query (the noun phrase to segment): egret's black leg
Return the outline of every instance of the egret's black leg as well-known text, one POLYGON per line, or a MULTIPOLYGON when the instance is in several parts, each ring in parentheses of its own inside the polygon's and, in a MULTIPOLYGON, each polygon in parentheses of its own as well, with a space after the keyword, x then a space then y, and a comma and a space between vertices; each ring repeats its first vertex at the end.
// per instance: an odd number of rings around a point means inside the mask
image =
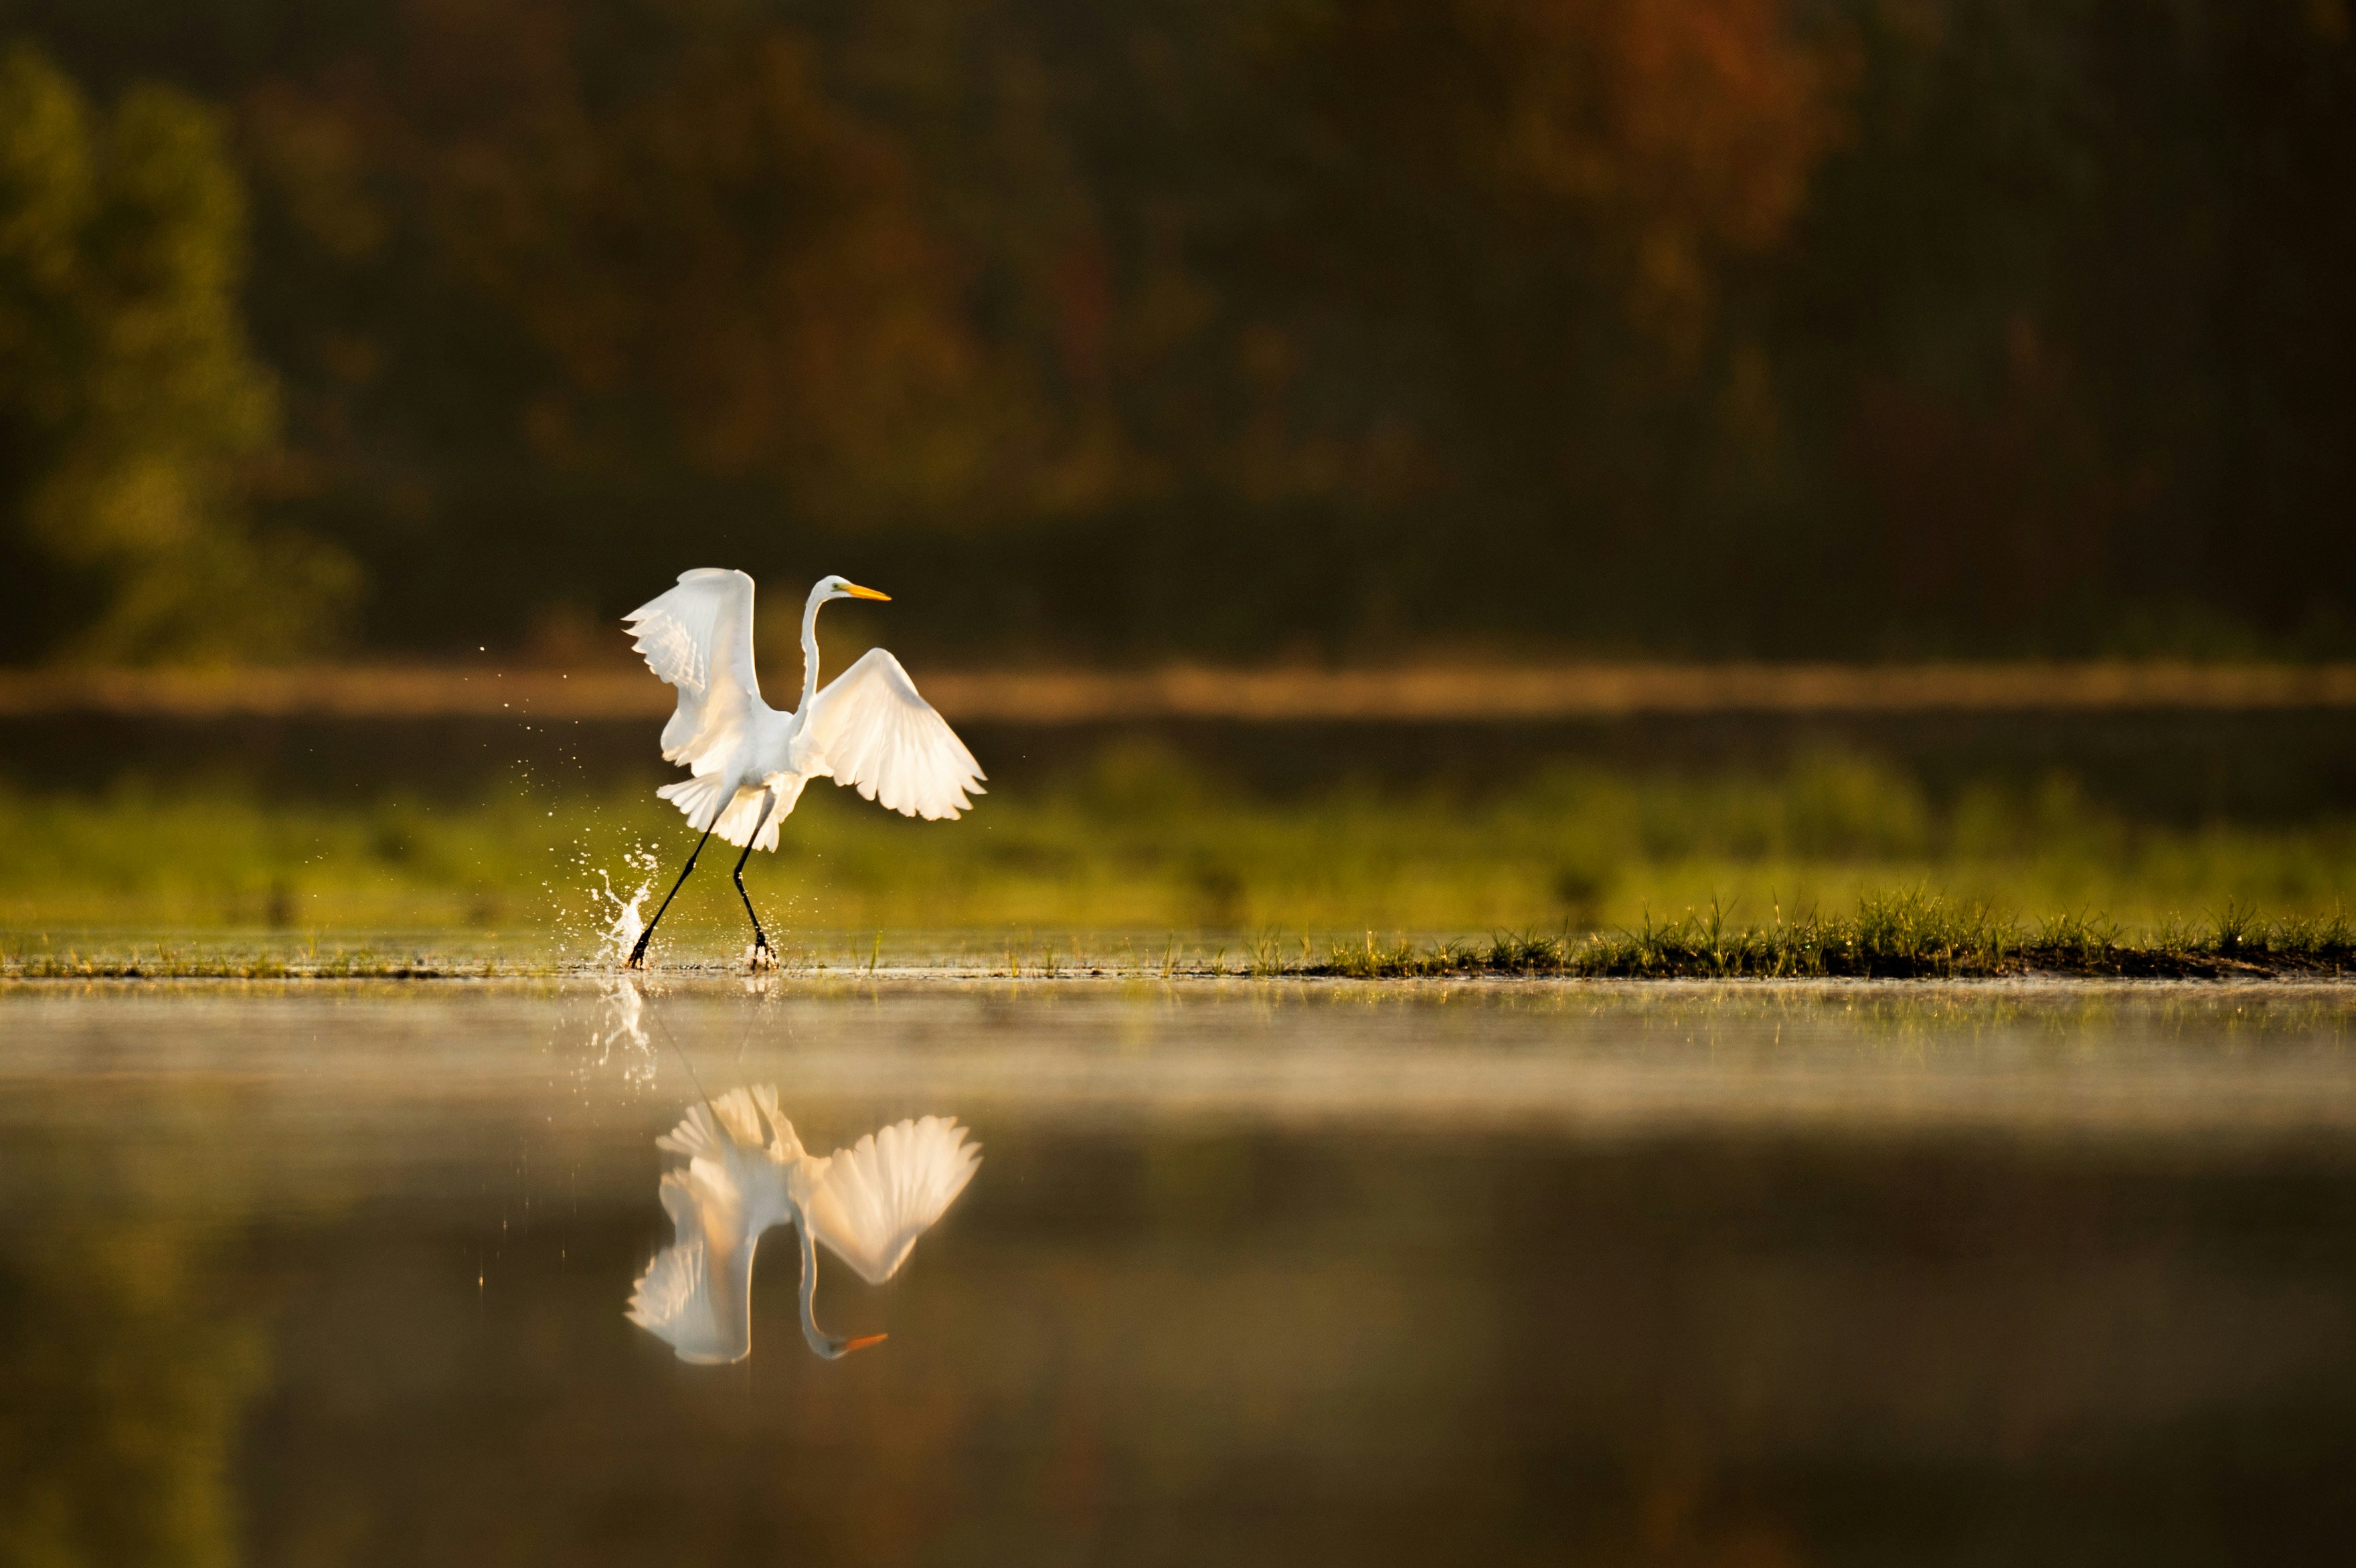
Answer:
POLYGON ((748 837, 734 870, 734 880, 753 925, 755 939, 751 962, 754 968, 760 968, 766 961, 774 964, 775 958, 744 882, 744 870, 768 816, 774 808, 776 796, 773 792, 765 792, 765 808, 748 837))
POLYGON ((654 916, 644 928, 626 965, 630 968, 643 968, 646 953, 657 925, 681 886, 694 869, 701 849, 713 831, 708 827, 689 857, 682 871, 654 916))
POLYGON ((734 866, 734 880, 752 923, 755 936, 753 963, 756 968, 761 965, 763 958, 769 951, 766 934, 744 885, 743 873, 752 849, 749 843, 734 866))

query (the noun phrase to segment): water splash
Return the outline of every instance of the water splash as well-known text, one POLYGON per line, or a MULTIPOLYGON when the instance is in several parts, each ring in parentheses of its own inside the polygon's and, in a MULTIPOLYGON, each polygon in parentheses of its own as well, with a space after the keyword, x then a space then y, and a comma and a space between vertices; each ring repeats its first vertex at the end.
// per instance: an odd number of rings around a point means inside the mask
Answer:
POLYGON ((600 937, 593 962, 601 968, 617 968, 629 958, 646 928, 642 906, 650 892, 658 862, 651 850, 640 849, 624 857, 645 873, 626 900, 614 891, 609 874, 601 869, 598 873, 601 887, 592 891, 600 901, 600 911, 610 908, 612 914, 600 937))

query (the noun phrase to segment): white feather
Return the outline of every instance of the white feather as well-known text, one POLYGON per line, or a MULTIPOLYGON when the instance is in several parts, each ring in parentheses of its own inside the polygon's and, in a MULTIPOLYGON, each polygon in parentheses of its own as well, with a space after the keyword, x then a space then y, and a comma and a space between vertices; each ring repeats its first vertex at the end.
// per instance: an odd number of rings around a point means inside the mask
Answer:
POLYGON ((698 776, 712 773, 749 728, 760 699, 753 646, 755 582, 746 573, 723 569, 695 569, 681 574, 676 587, 623 617, 635 635, 633 645, 659 677, 678 688, 678 706, 661 737, 664 760, 688 764, 698 776))
MULTIPOLYGON (((775 850, 783 819, 793 811, 808 778, 830 777, 893 810, 929 820, 957 817, 980 792, 984 775, 975 759, 887 651, 873 649, 793 713, 773 709, 761 699, 753 654, 754 581, 739 571, 699 569, 681 574, 677 586, 624 617, 650 670, 678 689, 678 704, 661 736, 664 759, 688 766, 691 776, 659 789, 697 831, 710 831, 730 844, 775 850)), ((804 611, 805 692, 816 688, 815 616, 820 604, 846 593, 841 578, 827 578, 815 586, 804 611)))
POLYGON ((732 1089, 712 1101, 692 1105, 671 1133, 657 1137, 657 1147, 702 1159, 721 1159, 752 1151, 764 1152, 779 1164, 800 1158, 804 1151, 798 1136, 777 1109, 776 1086, 766 1084, 732 1089))
POLYGON ((749 1324, 742 1336, 723 1331, 715 1317, 703 1246, 698 1239, 668 1247, 656 1254, 636 1282, 625 1317, 670 1344, 680 1360, 698 1364, 723 1363, 742 1359, 750 1349, 749 1324))
POLYGON ((871 1284, 881 1284, 898 1271, 916 1242, 965 1188, 980 1164, 980 1147, 967 1142, 967 1130, 951 1119, 930 1116, 891 1125, 826 1158, 806 1157, 792 1169, 788 1189, 814 1239, 827 1246, 871 1284))
POLYGON ((659 1188, 661 1200, 675 1227, 675 1243, 653 1258, 636 1284, 626 1317, 672 1345, 680 1360, 703 1364, 739 1360, 750 1352, 750 1296, 753 1264, 761 1234, 791 1216, 782 1188, 782 1170, 761 1152, 724 1148, 717 1156, 698 1156, 683 1169, 664 1173, 659 1188))
MULTIPOLYGON (((674 1227, 674 1242, 653 1257, 634 1285, 625 1317, 670 1344, 681 1360, 711 1365, 743 1360, 751 1350, 750 1300, 754 1263, 761 1235, 779 1224, 800 1223, 807 1240, 822 1243, 873 1285, 889 1279, 905 1261, 915 1243, 967 1186, 980 1162, 979 1147, 955 1120, 932 1116, 897 1123, 828 1157, 810 1157, 778 1107, 774 1084, 738 1088, 691 1108, 657 1147, 687 1157, 687 1164, 661 1175, 658 1195, 674 1227)), ((816 1347, 824 1341, 810 1317, 812 1281, 806 1280, 801 1296, 805 1334, 816 1347)))
POLYGON ((939 714, 923 699, 894 656, 879 648, 871 650, 818 695, 808 720, 809 773, 830 776, 893 811, 930 820, 955 818, 973 803, 967 796, 984 793, 980 764, 939 714))

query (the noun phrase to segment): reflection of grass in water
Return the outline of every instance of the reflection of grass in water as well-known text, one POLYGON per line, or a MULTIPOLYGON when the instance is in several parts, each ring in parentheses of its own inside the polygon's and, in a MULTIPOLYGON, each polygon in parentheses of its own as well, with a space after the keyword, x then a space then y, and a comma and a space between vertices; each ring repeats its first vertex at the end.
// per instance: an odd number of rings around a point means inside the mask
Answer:
POLYGON ((0 1562, 226 1564, 238 1561, 234 1474, 245 1403, 267 1381, 267 1346, 259 1307, 241 1274, 238 1234, 250 1203, 250 1147, 223 1104, 201 1093, 145 1109, 144 1137, 122 1139, 103 1153, 88 1138, 16 1130, 11 1190, 0 1199, 0 1382, 9 1404, 0 1426, 0 1562))
MULTIPOLYGON (((747 877, 775 930, 1069 933, 1075 931, 1452 931, 1675 928, 1687 911, 1722 910, 1719 924, 1774 925, 1779 911, 1847 909, 1895 887, 1936 886, 1962 907, 1986 905, 2033 923, 2051 913, 2099 909, 2141 931, 2237 905, 2280 918, 2332 912, 2356 873, 2356 827, 2338 820, 2296 827, 2168 827, 2129 820, 2058 779, 2036 789, 1985 784, 1935 803, 1912 778, 1864 759, 1822 756, 1772 775, 1648 776, 1567 768, 1480 799, 1351 786, 1282 803, 1223 792, 1157 753, 1120 749, 1049 790, 992 795, 963 823, 910 823, 821 784, 806 795, 777 855, 757 857, 747 877)), ((126 787, 98 799, 0 791, 0 923, 21 932, 277 929, 293 940, 387 929, 489 933, 584 956, 610 912, 593 893, 602 871, 635 886, 626 853, 653 848, 666 884, 691 840, 677 816, 639 790, 595 796, 501 790, 461 806, 406 799, 280 805, 221 788, 195 793, 126 787)), ((742 921, 717 845, 665 926, 680 941, 735 944, 742 921)), ((1237 938, 1236 962, 1274 963, 1237 938)))

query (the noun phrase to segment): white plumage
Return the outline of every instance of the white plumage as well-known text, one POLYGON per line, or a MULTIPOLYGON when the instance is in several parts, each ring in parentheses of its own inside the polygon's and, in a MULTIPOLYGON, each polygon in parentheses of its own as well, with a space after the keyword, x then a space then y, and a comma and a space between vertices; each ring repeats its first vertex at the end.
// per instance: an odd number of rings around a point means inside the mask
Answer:
POLYGON ((681 808, 691 826, 741 847, 775 849, 780 819, 789 814, 808 780, 826 776, 900 814, 933 820, 956 817, 982 792, 984 774, 969 750, 917 690, 894 656, 873 648, 821 691, 818 687, 817 612, 834 598, 886 598, 832 575, 813 586, 801 627, 806 670, 801 703, 792 711, 775 710, 761 698, 753 653, 755 581, 742 571, 699 568, 682 574, 676 587, 625 616, 638 651, 657 676, 678 689, 678 707, 661 734, 664 759, 688 767, 691 775, 658 792, 681 808))
POLYGON ((761 1234, 795 1216, 785 1179, 787 1161, 801 1155, 789 1125, 776 1114, 774 1087, 733 1091, 710 1106, 696 1104, 672 1132, 658 1139, 659 1147, 689 1156, 687 1166, 663 1173, 659 1189, 660 1202, 674 1226, 675 1243, 653 1258, 635 1286, 626 1316, 672 1344, 680 1360, 703 1364, 733 1362, 750 1353, 750 1277, 761 1234))
POLYGON ((871 1284, 881 1284, 898 1271, 917 1239, 964 1189, 979 1163, 979 1147, 964 1143, 964 1130, 952 1120, 931 1116, 896 1124, 862 1137, 852 1147, 824 1157, 805 1156, 789 1168, 788 1190, 814 1236, 871 1284))
POLYGON ((688 1165, 664 1173, 659 1191, 676 1240, 651 1260, 635 1285, 626 1317, 671 1344, 680 1360, 703 1364, 732 1362, 749 1355, 752 1263, 762 1233, 782 1223, 798 1225, 803 1257, 799 1306, 805 1339, 818 1355, 832 1359, 883 1337, 846 1339, 822 1334, 814 1321, 815 1246, 820 1241, 871 1284, 881 1284, 897 1272, 916 1243, 965 1188, 980 1164, 980 1151, 955 1119, 932 1116, 896 1123, 827 1157, 810 1157, 777 1107, 774 1085, 733 1090, 707 1104, 695 1105, 658 1147, 688 1157, 688 1165))
POLYGON ((744 732, 759 693, 753 647, 754 583, 744 573, 719 569, 696 569, 681 574, 675 588, 624 617, 636 635, 634 645, 659 677, 679 689, 679 707, 661 735, 664 760, 687 763, 700 773, 711 771, 701 764, 726 751, 731 741, 744 732))

